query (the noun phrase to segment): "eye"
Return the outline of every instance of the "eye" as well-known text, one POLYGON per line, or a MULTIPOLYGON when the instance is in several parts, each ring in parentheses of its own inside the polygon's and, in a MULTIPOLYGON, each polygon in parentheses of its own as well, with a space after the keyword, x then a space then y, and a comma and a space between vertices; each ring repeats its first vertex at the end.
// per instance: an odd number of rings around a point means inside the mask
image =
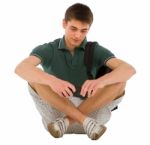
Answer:
POLYGON ((81 30, 81 33, 86 33, 88 31, 86 30, 81 30))
POLYGON ((71 29, 72 31, 76 31, 77 29, 72 27, 71 29))

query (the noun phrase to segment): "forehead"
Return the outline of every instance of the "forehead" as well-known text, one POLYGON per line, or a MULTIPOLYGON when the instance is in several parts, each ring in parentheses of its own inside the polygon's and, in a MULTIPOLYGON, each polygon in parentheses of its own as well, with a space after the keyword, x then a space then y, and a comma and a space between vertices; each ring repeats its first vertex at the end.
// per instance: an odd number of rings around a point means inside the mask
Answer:
POLYGON ((67 25, 70 26, 75 27, 79 29, 89 29, 90 28, 90 24, 86 23, 87 22, 82 22, 78 20, 73 19, 68 21, 67 20, 67 25))

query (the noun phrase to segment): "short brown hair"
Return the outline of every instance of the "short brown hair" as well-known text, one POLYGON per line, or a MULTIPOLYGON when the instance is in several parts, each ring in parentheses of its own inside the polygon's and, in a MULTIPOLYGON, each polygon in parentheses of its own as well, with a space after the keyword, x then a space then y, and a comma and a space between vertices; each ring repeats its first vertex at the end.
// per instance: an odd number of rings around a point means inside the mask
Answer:
POLYGON ((90 8, 86 5, 79 3, 77 3, 72 5, 66 10, 65 15, 65 20, 68 21, 72 19, 74 19, 78 20, 82 22, 85 22, 91 25, 93 21, 93 14, 90 8))

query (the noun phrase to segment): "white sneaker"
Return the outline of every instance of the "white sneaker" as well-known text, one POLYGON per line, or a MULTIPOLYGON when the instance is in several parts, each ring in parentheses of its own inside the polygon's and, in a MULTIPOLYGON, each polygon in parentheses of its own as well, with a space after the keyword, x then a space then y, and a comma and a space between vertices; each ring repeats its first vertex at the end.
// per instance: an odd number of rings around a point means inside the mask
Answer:
POLYGON ((103 125, 101 125, 94 119, 87 117, 83 123, 83 126, 86 133, 90 139, 95 140, 99 139, 102 135, 103 135, 107 128, 103 125))
POLYGON ((50 123, 48 126, 48 130, 53 137, 58 138, 62 137, 64 135, 68 128, 69 124, 69 123, 68 119, 64 118, 59 118, 54 122, 50 123))

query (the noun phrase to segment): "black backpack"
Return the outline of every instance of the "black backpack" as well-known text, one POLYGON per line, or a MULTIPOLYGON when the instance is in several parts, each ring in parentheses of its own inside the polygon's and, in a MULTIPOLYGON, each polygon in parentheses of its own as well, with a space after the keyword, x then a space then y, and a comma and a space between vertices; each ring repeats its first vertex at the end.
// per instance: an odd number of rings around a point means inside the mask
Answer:
MULTIPOLYGON (((93 60, 94 50, 96 43, 97 42, 87 42, 86 46, 85 46, 84 61, 87 71, 88 77, 90 79, 94 79, 94 78, 91 72, 93 64, 93 60)), ((111 72, 112 70, 108 67, 105 65, 104 65, 100 67, 97 72, 96 77, 97 78, 102 76, 106 74, 107 73, 111 72)), ((113 111, 115 110, 118 109, 118 106, 117 106, 110 111, 113 111)))
MULTIPOLYGON (((94 79, 94 78, 91 72, 93 64, 93 60, 94 50, 96 43, 97 42, 87 42, 86 46, 85 46, 84 61, 87 71, 88 77, 90 79, 94 79)), ((96 77, 97 78, 103 76, 103 75, 112 71, 110 68, 104 65, 100 67, 97 72, 96 77)))

